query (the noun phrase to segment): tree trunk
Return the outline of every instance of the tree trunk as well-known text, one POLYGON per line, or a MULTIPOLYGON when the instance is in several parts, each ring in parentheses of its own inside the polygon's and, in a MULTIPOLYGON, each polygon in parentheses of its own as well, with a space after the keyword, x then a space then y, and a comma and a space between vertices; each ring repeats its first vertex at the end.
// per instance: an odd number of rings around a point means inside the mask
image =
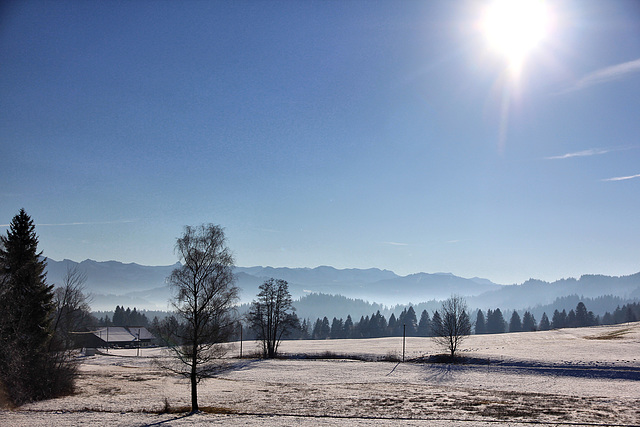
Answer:
POLYGON ((192 361, 191 372, 190 376, 191 386, 191 412, 193 413, 199 411, 197 396, 197 370, 196 372, 197 367, 195 357, 192 361))

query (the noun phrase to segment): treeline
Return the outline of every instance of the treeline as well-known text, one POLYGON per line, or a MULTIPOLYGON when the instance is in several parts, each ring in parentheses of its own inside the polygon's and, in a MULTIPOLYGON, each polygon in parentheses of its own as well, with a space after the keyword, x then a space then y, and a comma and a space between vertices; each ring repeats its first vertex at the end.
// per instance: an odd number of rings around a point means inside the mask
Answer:
POLYGON ((132 309, 128 306, 125 310, 123 305, 122 307, 117 305, 111 319, 106 313, 101 317, 96 320, 97 326, 115 326, 124 327, 135 326, 148 327, 150 322, 145 313, 137 311, 136 306, 132 309))
MULTIPOLYGON (((402 311, 397 317, 392 313, 388 320, 378 311, 368 316, 362 316, 355 323, 349 314, 346 319, 334 317, 331 321, 326 317, 317 318, 315 322, 303 321, 301 325, 299 334, 298 338, 305 339, 338 339, 361 338, 374 338, 405 335, 409 336, 431 336, 431 324, 432 320, 425 309, 418 320, 414 308, 410 306, 402 311)), ((436 310, 435 315, 439 315, 436 310)))
MULTIPOLYGON (((422 312, 418 321, 414 307, 408 306, 397 317, 392 313, 388 320, 378 311, 369 316, 364 316, 355 322, 349 314, 346 319, 334 317, 331 321, 326 317, 318 318, 313 322, 305 319, 293 330, 287 339, 335 339, 368 338, 411 336, 426 337, 434 336, 431 326, 436 318, 440 319, 440 313, 436 310, 431 317, 425 308, 422 312)), ((480 309, 476 313, 474 334, 494 334, 510 332, 518 332, 607 325, 631 322, 640 320, 640 303, 630 303, 617 308, 612 314, 608 312, 601 317, 588 310, 584 302, 579 302, 576 307, 568 312, 555 309, 550 320, 545 311, 538 322, 530 311, 525 311, 522 317, 515 309, 507 321, 499 308, 487 310, 486 314, 480 309)))
POLYGON ((554 310, 551 320, 544 311, 538 323, 535 317, 527 310, 521 318, 517 311, 513 311, 510 320, 506 322, 499 308, 495 310, 488 309, 486 318, 482 310, 478 310, 475 323, 475 334, 488 334, 510 332, 516 332, 570 328, 617 324, 638 321, 640 317, 640 303, 630 303, 616 308, 613 313, 607 312, 601 317, 588 310, 583 302, 579 302, 575 310, 571 309, 568 313, 564 310, 554 310))
MULTIPOLYGON (((378 310, 370 315, 362 316, 356 322, 350 314, 345 318, 333 317, 330 321, 327 315, 314 321, 308 319, 298 320, 296 325, 286 339, 340 339, 393 337, 408 336, 429 337, 434 335, 431 329, 432 318, 426 309, 422 311, 419 320, 413 306, 408 306, 397 316, 393 313, 387 318, 378 310)), ((545 311, 538 322, 530 311, 525 311, 522 317, 515 309, 507 321, 499 308, 489 309, 485 312, 479 310, 475 313, 474 334, 491 334, 593 326, 626 323, 640 320, 640 303, 631 303, 618 306, 612 313, 607 312, 601 317, 588 310, 584 302, 579 302, 576 307, 568 312, 564 309, 560 311, 555 309, 550 319, 545 311)), ((96 312, 93 324, 97 326, 141 326, 149 328, 152 332, 158 330, 160 320, 172 314, 168 312, 139 311, 135 308, 117 306, 112 316, 107 312, 96 312), (154 315, 151 322, 146 314, 154 315)), ((244 339, 255 339, 253 331, 246 327, 244 331, 244 339)), ((240 339, 239 329, 231 339, 240 339)), ((436 309, 432 316, 440 316, 436 309)))

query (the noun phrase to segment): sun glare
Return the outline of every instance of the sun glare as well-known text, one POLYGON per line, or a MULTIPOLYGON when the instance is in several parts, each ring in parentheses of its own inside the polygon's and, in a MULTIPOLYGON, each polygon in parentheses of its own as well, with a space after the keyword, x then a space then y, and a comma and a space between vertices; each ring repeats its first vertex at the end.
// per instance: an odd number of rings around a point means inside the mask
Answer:
POLYGON ((481 22, 482 30, 491 48, 506 57, 510 71, 518 74, 528 54, 541 43, 548 34, 551 18, 550 13, 544 1, 540 0, 494 0, 487 8, 481 22))

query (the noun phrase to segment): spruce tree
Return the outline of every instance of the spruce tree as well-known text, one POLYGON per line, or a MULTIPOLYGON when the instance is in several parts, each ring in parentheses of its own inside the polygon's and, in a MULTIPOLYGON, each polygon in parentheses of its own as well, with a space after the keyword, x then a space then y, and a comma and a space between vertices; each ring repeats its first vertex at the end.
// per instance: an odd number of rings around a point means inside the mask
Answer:
POLYGON ((345 338, 352 338, 353 336, 353 330, 354 326, 353 321, 350 315, 348 315, 344 323, 344 334, 345 338))
POLYGON ((528 311, 526 311, 523 316, 522 321, 522 327, 523 331, 527 332, 530 331, 535 331, 536 329, 536 324, 535 317, 528 311))
POLYGON ((430 328, 431 320, 429 315, 426 309, 421 313, 421 317, 418 326, 418 336, 425 337, 429 336, 430 332, 430 328))
POLYGON ((51 333, 50 329, 53 293, 53 285, 46 285, 46 262, 42 257, 42 253, 37 250, 38 240, 33 222, 22 208, 20 213, 13 218, 6 236, 0 236, 0 264, 2 269, 3 285, 0 295, 3 315, 3 336, 35 350, 46 345, 51 333))
POLYGON ((546 312, 544 312, 541 318, 539 325, 539 330, 544 331, 551 329, 551 325, 547 315, 546 312))
POLYGON ((475 334, 485 334, 486 332, 486 323, 484 315, 482 311, 483 310, 478 310, 476 318, 475 327, 475 334))
POLYGON ((518 313, 514 310, 509 324, 509 332, 521 332, 522 330, 522 324, 521 319, 518 313))
POLYGON ((46 262, 37 248, 38 242, 34 222, 22 208, 17 216, 13 218, 6 236, 0 236, 0 378, 14 403, 18 404, 33 400, 44 399, 72 391, 73 385, 73 366, 61 353, 48 353, 49 343, 52 337, 53 286, 46 283, 46 262))
POLYGON ((418 327, 417 317, 414 308, 411 306, 409 306, 404 317, 404 321, 403 324, 406 325, 406 336, 417 336, 417 325, 418 327))
POLYGON ((431 325, 430 332, 429 336, 435 336, 436 331, 442 328, 442 319, 438 311, 436 310, 433 315, 431 322, 431 325))

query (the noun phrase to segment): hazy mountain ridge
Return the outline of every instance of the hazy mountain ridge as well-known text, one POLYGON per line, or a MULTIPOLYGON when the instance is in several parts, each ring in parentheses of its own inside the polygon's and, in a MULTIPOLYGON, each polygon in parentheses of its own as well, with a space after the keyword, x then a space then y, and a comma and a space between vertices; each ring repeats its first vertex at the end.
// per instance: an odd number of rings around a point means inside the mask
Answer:
POLYGON ((498 290, 490 291, 468 299, 468 303, 473 306, 482 308, 489 307, 506 307, 518 309, 539 305, 545 305, 553 303, 556 299, 571 295, 577 295, 588 298, 596 298, 600 296, 609 295, 624 298, 637 298, 640 294, 640 272, 627 276, 583 275, 579 279, 567 278, 551 282, 534 279, 530 279, 520 285, 510 285, 504 286, 498 290))
MULTIPOLYGON (((423 303, 446 298, 453 294, 465 296, 471 308, 485 308, 500 307, 518 309, 549 304, 561 297, 575 295, 593 298, 603 295, 611 295, 626 298, 640 298, 640 273, 628 276, 585 275, 578 279, 563 279, 553 282, 531 279, 520 285, 498 285, 487 279, 477 278, 467 279, 448 273, 420 273, 400 276, 391 271, 373 268, 367 269, 338 269, 327 266, 312 268, 280 268, 255 266, 257 267, 235 267, 237 284, 241 290, 241 303, 247 303, 254 299, 262 282, 271 277, 287 280, 293 297, 297 299, 310 294, 340 295, 350 299, 388 306, 423 303)), ((48 283, 60 285, 68 267, 77 266, 87 274, 86 291, 93 296, 92 306, 93 310, 113 310, 116 304, 152 310, 165 310, 169 307, 167 302, 171 295, 166 279, 178 264, 167 266, 145 266, 133 263, 127 264, 115 261, 101 262, 86 260, 79 263, 69 260, 58 261, 47 259, 48 283)))

